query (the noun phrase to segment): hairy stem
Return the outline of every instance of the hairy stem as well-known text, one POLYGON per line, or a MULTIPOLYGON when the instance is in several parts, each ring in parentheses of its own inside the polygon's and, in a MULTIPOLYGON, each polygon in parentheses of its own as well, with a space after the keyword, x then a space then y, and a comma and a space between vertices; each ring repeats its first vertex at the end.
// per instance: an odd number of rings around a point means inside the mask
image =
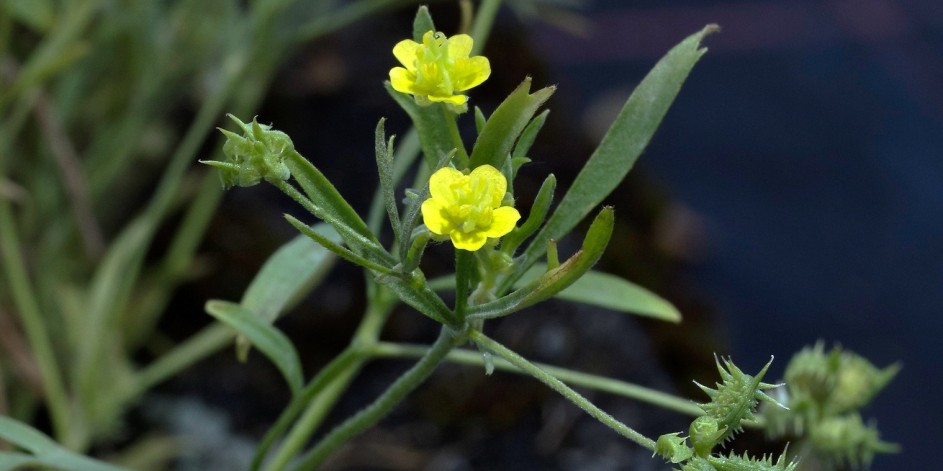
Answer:
MULTIPOLYGON (((692 401, 653 389, 623 381, 541 363, 533 362, 535 366, 566 383, 633 399, 687 415, 696 416, 702 415, 703 411, 692 401)), ((428 350, 429 346, 388 342, 380 342, 372 348, 370 353, 377 357, 420 357, 428 350)), ((485 366, 485 361, 480 352, 464 349, 454 349, 445 359, 450 362, 476 366, 485 366)), ((502 358, 495 358, 492 363, 497 370, 521 374, 527 373, 502 358)))
POLYGON ((420 360, 400 377, 372 403, 334 429, 317 444, 314 448, 304 455, 300 463, 293 469, 297 471, 315 469, 334 451, 344 443, 374 425, 385 416, 411 392, 426 380, 461 338, 456 336, 450 328, 443 327, 437 340, 420 360))
POLYGON ((621 435, 650 450, 655 451, 655 442, 619 421, 598 407, 574 390, 565 384, 561 380, 499 343, 488 337, 479 331, 472 331, 468 336, 482 349, 493 353, 505 359, 511 364, 529 374, 547 385, 552 389, 559 393, 605 425, 611 428, 621 435))

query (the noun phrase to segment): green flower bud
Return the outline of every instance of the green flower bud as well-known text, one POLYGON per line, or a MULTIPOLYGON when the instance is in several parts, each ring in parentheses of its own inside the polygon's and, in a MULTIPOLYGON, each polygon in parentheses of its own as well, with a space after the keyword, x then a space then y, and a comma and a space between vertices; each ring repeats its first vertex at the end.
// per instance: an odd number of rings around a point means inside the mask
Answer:
POLYGON ((879 437, 879 433, 874 425, 864 424, 859 414, 846 415, 827 418, 815 424, 810 427, 808 440, 817 455, 825 461, 838 464, 849 463, 856 467, 869 465, 875 453, 893 453, 898 451, 897 445, 881 441, 879 437))
POLYGON ((226 162, 212 161, 200 161, 218 169, 224 188, 236 186, 252 186, 264 179, 268 181, 287 180, 290 176, 290 171, 285 162, 286 157, 295 150, 293 144, 287 134, 273 129, 269 126, 260 124, 254 119, 249 123, 245 123, 232 115, 227 115, 239 125, 243 132, 242 136, 227 130, 219 129, 228 138, 223 146, 223 152, 227 158, 226 162))
POLYGON ((686 443, 686 438, 680 436, 680 433, 661 434, 656 443, 655 453, 671 463, 677 464, 689 460, 693 455, 693 451, 686 443))
POLYGON ((899 370, 899 365, 892 365, 880 370, 866 359, 851 352, 844 352, 841 357, 842 361, 836 379, 830 402, 832 409, 837 413, 860 409, 869 403, 875 395, 889 383, 899 370))
POLYGON ((692 422, 689 431, 695 454, 701 457, 709 455, 712 450, 723 438, 727 431, 726 427, 721 427, 718 419, 708 416, 700 416, 692 422))

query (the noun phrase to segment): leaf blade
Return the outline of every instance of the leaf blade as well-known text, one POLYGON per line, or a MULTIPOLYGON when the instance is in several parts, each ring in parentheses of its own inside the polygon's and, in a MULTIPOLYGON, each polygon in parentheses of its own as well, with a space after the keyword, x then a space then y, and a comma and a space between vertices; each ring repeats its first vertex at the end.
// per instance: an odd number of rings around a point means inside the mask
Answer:
MULTIPOLYGON (((632 282, 610 274, 591 270, 555 296, 561 299, 600 307, 616 311, 634 314, 675 323, 680 322, 682 318, 680 313, 671 303, 654 293, 632 282)), ((535 264, 515 283, 515 287, 523 286, 546 271, 546 266, 542 264, 535 264)))
POLYGON ((218 300, 209 300, 205 306, 206 312, 221 322, 231 327, 251 341, 253 345, 275 364, 282 374, 294 395, 300 391, 303 383, 302 371, 297 352, 285 334, 250 311, 239 304, 218 300))
POLYGON ((699 45, 705 36, 717 30, 716 25, 710 25, 690 36, 669 51, 655 66, 632 93, 600 144, 576 178, 554 212, 524 252, 524 258, 510 281, 519 276, 543 255, 548 240, 562 238, 574 227, 616 187, 630 170, 648 143, 679 92, 683 83, 698 60, 707 51, 699 45))

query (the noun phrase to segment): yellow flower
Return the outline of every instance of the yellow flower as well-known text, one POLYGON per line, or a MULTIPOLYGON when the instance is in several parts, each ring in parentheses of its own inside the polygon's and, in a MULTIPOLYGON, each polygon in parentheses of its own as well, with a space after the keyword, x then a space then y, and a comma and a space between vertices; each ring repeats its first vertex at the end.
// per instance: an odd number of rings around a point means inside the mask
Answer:
POLYGON ((390 70, 390 78, 392 86, 396 91, 413 95, 419 104, 426 105, 436 102, 443 102, 454 108, 465 109, 468 96, 456 93, 470 89, 484 82, 490 75, 491 70, 489 60, 482 56, 469 57, 474 41, 469 35, 459 34, 447 39, 443 33, 429 31, 424 34, 421 44, 409 39, 399 42, 393 49, 393 54, 404 67, 395 67, 390 70))
POLYGON ((430 178, 430 198, 423 202, 421 207, 424 223, 432 233, 450 238, 456 248, 471 251, 476 251, 483 247, 488 238, 499 238, 510 232, 521 217, 519 212, 513 207, 501 205, 506 192, 507 182, 503 174, 491 165, 484 165, 476 168, 468 175, 449 167, 438 170, 430 178))

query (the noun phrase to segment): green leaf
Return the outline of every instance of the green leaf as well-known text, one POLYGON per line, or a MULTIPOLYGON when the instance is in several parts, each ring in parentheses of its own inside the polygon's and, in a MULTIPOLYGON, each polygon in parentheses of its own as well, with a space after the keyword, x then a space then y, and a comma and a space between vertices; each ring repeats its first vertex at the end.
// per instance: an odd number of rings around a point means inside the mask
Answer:
POLYGON ((308 237, 326 249, 350 262, 384 274, 392 274, 392 268, 374 262, 352 252, 346 248, 339 244, 334 242, 291 215, 285 214, 284 218, 304 235, 308 237))
MULTIPOLYGON (((594 271, 589 271, 571 285, 556 295, 556 297, 570 301, 592 305, 621 312, 630 313, 676 323, 681 322, 681 313, 669 302, 648 290, 631 282, 610 274, 594 271)), ((535 264, 515 283, 515 287, 521 287, 538 277, 546 271, 546 265, 540 264, 535 264)))
POLYGON ((580 250, 557 267, 550 270, 513 292, 494 301, 468 308, 468 319, 486 319, 505 316, 552 297, 572 284, 580 278, 598 261, 608 244, 614 225, 614 215, 611 207, 605 207, 600 211, 587 232, 580 250))
POLYGON ((379 190, 382 194, 391 226, 396 240, 401 240, 401 236, 400 232, 401 226, 400 217, 397 204, 395 198, 395 191, 393 163, 393 137, 388 141, 386 140, 384 127, 385 119, 381 119, 378 124, 375 133, 375 154, 379 176, 380 186, 379 190))
MULTIPOLYGON (((331 253, 303 234, 299 234, 272 254, 257 273, 245 292, 240 303, 242 307, 254 313, 257 317, 270 323, 279 317, 292 303, 309 290, 325 276, 336 260, 331 253)), ((329 225, 322 223, 314 226, 313 230, 336 243, 340 243, 340 237, 329 225)))
POLYGON ((699 45, 706 35, 719 29, 714 25, 709 25, 699 32, 687 38, 662 58, 636 88, 607 132, 599 146, 582 169, 550 218, 524 253, 524 258, 517 268, 512 280, 536 262, 544 252, 548 240, 562 238, 599 204, 623 180, 647 145, 680 90, 683 83, 697 61, 707 51, 699 45))
POLYGON ((455 147, 452 139, 452 135, 447 121, 454 118, 447 116, 447 110, 443 107, 436 104, 428 106, 419 106, 411 95, 401 93, 393 89, 389 81, 385 81, 384 85, 390 95, 408 115, 419 135, 425 161, 428 167, 432 168, 445 155, 450 154, 455 147))
POLYGON ((479 134, 481 133, 487 121, 487 119, 482 110, 478 106, 474 106, 474 115, 476 128, 476 132, 479 134))
POLYGON ((324 175, 312 164, 297 152, 291 152, 285 161, 290 170, 291 174, 311 201, 323 214, 314 214, 332 225, 351 250, 372 260, 382 263, 389 263, 394 260, 382 247, 365 223, 324 175))
POLYGON ((487 164, 499 169, 504 168, 504 163, 509 156, 513 146, 540 106, 553 94, 555 87, 546 87, 530 95, 531 79, 528 77, 516 88, 494 112, 487 121, 476 142, 470 158, 470 169, 487 164))
POLYGON ((44 467, 70 471, 129 471, 124 468, 98 461, 93 459, 70 451, 59 445, 43 433, 23 423, 8 417, 0 416, 0 439, 30 453, 0 452, 0 471, 15 470, 22 470, 25 466, 44 467))
POLYGON ((418 8, 413 24, 413 40, 416 42, 421 43, 424 34, 429 31, 436 31, 433 20, 427 6, 423 5, 418 8))
POLYGON ((388 287, 405 303, 430 318, 440 323, 456 326, 457 322, 452 312, 440 297, 426 285, 425 280, 420 277, 412 279, 390 276, 378 276, 377 282, 388 287))
POLYGON ((251 311, 238 304, 219 300, 212 300, 207 302, 205 308, 206 312, 246 337, 279 369, 289 386, 293 395, 300 391, 303 381, 302 371, 298 355, 290 341, 282 332, 251 311))
POLYGON ((519 247, 521 243, 536 232, 544 221, 552 201, 556 183, 555 175, 549 174, 542 184, 534 201, 526 221, 502 239, 501 246, 501 250, 507 254, 513 254, 515 250, 519 247))
POLYGON ((531 120, 531 121, 524 129, 520 135, 512 153, 512 157, 526 157, 537 136, 537 135, 542 128, 550 111, 551 110, 546 110, 531 120))

